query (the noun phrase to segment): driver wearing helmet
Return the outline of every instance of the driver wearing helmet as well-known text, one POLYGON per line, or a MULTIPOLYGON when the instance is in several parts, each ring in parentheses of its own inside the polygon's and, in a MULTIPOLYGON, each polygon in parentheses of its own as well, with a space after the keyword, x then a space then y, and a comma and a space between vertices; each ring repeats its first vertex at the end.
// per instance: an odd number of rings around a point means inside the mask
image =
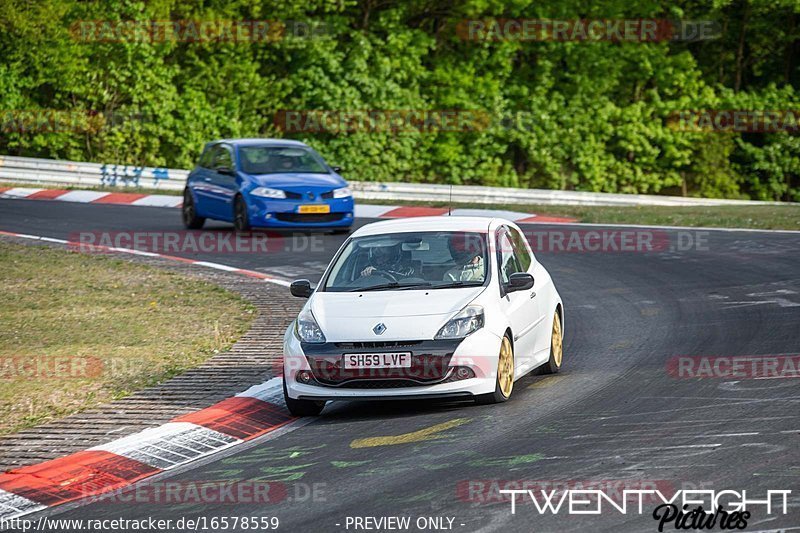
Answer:
POLYGON ((453 234, 448 241, 448 247, 456 266, 445 273, 444 277, 444 281, 458 282, 459 281, 476 281, 483 282, 485 278, 484 262, 483 255, 483 247, 481 241, 465 234, 453 234))
POLYGON ((369 265, 361 271, 360 276, 364 277, 385 272, 395 278, 404 278, 411 277, 415 272, 415 268, 403 260, 403 256, 400 243, 388 246, 374 246, 369 249, 369 265))
POLYGON ((278 160, 278 166, 279 170, 284 171, 293 171, 296 167, 295 162, 295 158, 289 156, 281 155, 278 160))

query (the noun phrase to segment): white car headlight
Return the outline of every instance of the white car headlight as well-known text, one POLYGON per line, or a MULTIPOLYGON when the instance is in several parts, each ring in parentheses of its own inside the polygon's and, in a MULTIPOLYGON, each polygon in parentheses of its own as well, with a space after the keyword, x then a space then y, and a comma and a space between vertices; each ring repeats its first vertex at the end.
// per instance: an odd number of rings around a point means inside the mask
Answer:
POLYGON ((299 315, 295 323, 295 334, 302 342, 313 343, 325 343, 326 339, 322 331, 310 310, 305 309, 299 315))
POLYGON ((276 189, 264 187, 259 187, 252 190, 250 194, 257 196, 266 198, 281 199, 285 199, 286 195, 284 191, 276 189))
POLYGON ((350 197, 352 196, 352 192, 350 188, 348 187, 341 187, 343 188, 335 189, 333 192, 333 198, 345 198, 350 197))
POLYGON ((443 326, 436 335, 434 339, 456 339, 463 338, 483 327, 485 322, 483 306, 467 306, 443 326))

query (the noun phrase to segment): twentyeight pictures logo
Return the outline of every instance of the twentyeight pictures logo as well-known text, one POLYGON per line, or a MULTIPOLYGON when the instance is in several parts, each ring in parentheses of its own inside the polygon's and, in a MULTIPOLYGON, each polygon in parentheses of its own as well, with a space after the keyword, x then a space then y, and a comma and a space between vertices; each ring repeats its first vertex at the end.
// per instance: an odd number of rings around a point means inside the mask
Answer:
POLYGON ((499 493, 512 495, 510 502, 511 515, 516 514, 519 500, 530 502, 538 514, 599 515, 604 513, 635 514, 650 514, 658 523, 658 531, 663 532, 665 528, 671 526, 675 529, 711 529, 717 525, 722 529, 745 529, 754 509, 758 509, 761 515, 787 514, 790 506, 799 502, 789 502, 792 490, 768 490, 758 495, 748 494, 748 490, 677 490, 672 495, 664 494, 659 488, 635 489, 623 489, 621 498, 618 494, 609 494, 603 489, 536 490, 520 488, 516 489, 501 489, 499 493), (655 498, 659 504, 651 511, 647 502, 655 498))

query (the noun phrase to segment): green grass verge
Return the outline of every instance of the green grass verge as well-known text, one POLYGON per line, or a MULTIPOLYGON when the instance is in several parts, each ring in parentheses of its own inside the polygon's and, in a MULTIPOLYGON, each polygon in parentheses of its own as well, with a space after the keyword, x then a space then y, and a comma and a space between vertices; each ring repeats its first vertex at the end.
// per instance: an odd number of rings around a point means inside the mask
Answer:
MULTIPOLYGON (((671 225, 678 226, 800 230, 800 204, 742 206, 682 207, 642 206, 585 206, 494 204, 470 203, 452 203, 453 208, 502 209, 546 215, 577 218, 579 222, 609 224, 671 225)), ((447 207, 447 202, 407 202, 392 200, 359 200, 359 203, 382 205, 419 205, 437 207, 447 207)), ((133 192, 147 194, 165 194, 180 195, 181 191, 169 191, 149 189, 134 189, 121 187, 97 189, 112 192, 133 192)), ((0 187, 22 186, 20 184, 0 183, 0 187)), ((47 188, 60 188, 53 186, 28 185, 32 187, 47 188)))
POLYGON ((0 241, 0 284, 4 288, 0 305, 0 434, 5 434, 86 409, 157 383, 198 365, 213 354, 228 349, 248 328, 257 310, 241 297, 214 285, 157 268, 97 255, 89 255, 38 246, 26 246, 0 241))

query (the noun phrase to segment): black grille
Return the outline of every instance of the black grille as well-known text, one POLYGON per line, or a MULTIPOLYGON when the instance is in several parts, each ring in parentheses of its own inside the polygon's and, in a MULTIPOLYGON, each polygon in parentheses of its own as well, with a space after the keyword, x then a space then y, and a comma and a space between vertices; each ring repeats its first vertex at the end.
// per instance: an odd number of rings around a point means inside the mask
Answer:
POLYGON ((344 213, 309 214, 295 213, 278 213, 274 215, 279 221, 294 223, 326 223, 339 221, 343 218, 344 213))
POLYGON ((333 191, 331 191, 323 193, 320 195, 322 199, 329 199, 333 198, 333 191))
POLYGON ((393 348, 408 347, 420 345, 423 341, 388 341, 384 342, 376 341, 367 341, 363 342, 341 343, 335 343, 336 347, 348 350, 359 349, 388 348, 393 348))
POLYGON ((289 199, 300 199, 304 196, 300 193, 285 191, 286 198, 289 199))
POLYGON ((411 387, 417 387, 441 383, 449 383, 475 377, 475 373, 470 369, 467 375, 463 376, 459 376, 458 371, 461 367, 451 367, 447 371, 443 378, 431 380, 423 380, 421 381, 409 379, 396 378, 390 379, 359 379, 351 380, 339 383, 322 380, 312 379, 310 383, 314 385, 342 388, 363 389, 389 389, 411 387))
POLYGON ((339 386, 338 388, 371 389, 390 389, 395 388, 418 387, 427 384, 409 380, 394 379, 392 380, 373 380, 353 381, 347 382, 339 386))

